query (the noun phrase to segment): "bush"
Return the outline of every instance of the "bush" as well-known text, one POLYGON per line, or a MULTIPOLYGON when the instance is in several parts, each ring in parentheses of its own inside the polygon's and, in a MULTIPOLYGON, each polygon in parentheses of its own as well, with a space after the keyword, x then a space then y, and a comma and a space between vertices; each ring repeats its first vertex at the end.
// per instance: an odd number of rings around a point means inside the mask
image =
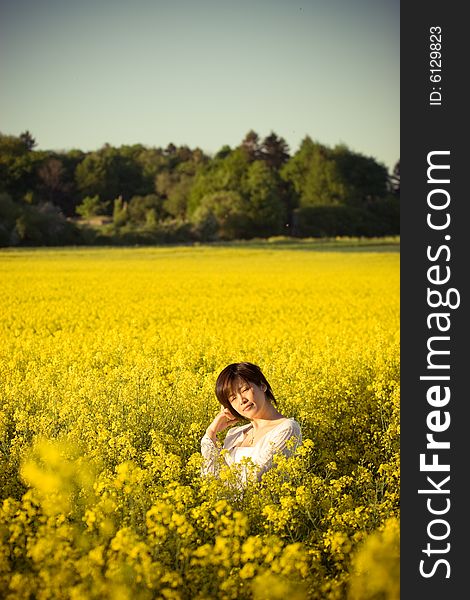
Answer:
POLYGON ((134 224, 139 225, 146 225, 149 221, 155 224, 163 214, 162 203, 162 199, 158 196, 154 194, 143 196, 133 196, 128 204, 128 213, 130 221, 134 224))
POLYGON ((0 194, 0 246, 32 245, 36 246, 47 245, 67 245, 80 243, 80 233, 77 227, 65 218, 59 208, 50 203, 45 203, 38 206, 32 206, 13 202, 8 194, 0 194))
POLYGON ((294 210, 293 229, 293 235, 297 237, 324 237, 347 236, 359 236, 372 237, 399 234, 399 203, 394 199, 387 199, 374 202, 369 208, 362 208, 342 205, 328 206, 314 206, 302 207, 294 210))
POLYGON ((15 245, 15 240, 17 237, 15 234, 15 223, 21 212, 19 205, 14 202, 9 194, 5 193, 0 193, 0 246, 6 246, 15 245))
POLYGON ((94 216, 106 214, 108 209, 109 203, 100 201, 98 194, 92 197, 88 196, 84 198, 82 202, 75 209, 76 213, 81 216, 85 218, 89 218, 94 216))

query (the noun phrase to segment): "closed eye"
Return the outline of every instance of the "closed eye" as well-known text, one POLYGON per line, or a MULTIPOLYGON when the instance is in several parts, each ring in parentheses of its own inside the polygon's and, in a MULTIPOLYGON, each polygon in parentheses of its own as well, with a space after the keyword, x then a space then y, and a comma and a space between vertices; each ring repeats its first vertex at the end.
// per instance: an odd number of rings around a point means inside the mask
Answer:
MULTIPOLYGON (((250 390, 251 388, 250 386, 247 386, 238 390, 241 394, 243 394, 250 390)), ((232 404, 236 399, 236 395, 232 395, 228 397, 228 401, 232 404)))

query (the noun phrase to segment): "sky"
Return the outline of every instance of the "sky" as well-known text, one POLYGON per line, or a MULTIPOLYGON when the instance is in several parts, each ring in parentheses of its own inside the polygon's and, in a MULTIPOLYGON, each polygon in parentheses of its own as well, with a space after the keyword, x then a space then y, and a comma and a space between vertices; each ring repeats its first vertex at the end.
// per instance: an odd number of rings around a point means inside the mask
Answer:
POLYGON ((262 138, 273 132, 285 139, 292 155, 306 136, 329 147, 345 143, 351 150, 373 158, 391 170, 399 159, 400 35, 399 0, 192 0, 0 0, 0 133, 16 136, 28 129, 37 142, 37 149, 93 151, 107 143, 113 146, 141 143, 149 147, 165 147, 170 143, 198 147, 212 155, 225 145, 236 147, 251 129, 262 138))

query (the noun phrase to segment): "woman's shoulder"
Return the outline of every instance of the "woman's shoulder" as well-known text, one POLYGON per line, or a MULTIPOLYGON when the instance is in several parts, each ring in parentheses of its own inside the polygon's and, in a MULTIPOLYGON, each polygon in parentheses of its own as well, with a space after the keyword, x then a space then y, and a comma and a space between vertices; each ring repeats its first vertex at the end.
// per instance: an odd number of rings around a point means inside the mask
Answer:
POLYGON ((274 447, 284 446, 287 441, 291 439, 296 440, 296 445, 301 444, 302 442, 302 435, 300 425, 294 418, 290 418, 284 417, 279 423, 270 429, 261 439, 259 443, 262 450, 274 447))
POLYGON ((274 434, 276 433, 285 432, 290 434, 299 436, 301 433, 301 429, 300 425, 296 419, 291 417, 286 417, 281 420, 278 425, 272 428, 270 432, 274 434))
POLYGON ((281 423, 280 421, 280 426, 283 425, 286 427, 296 428, 300 429, 300 425, 298 421, 295 418, 291 417, 284 417, 282 421, 281 423))

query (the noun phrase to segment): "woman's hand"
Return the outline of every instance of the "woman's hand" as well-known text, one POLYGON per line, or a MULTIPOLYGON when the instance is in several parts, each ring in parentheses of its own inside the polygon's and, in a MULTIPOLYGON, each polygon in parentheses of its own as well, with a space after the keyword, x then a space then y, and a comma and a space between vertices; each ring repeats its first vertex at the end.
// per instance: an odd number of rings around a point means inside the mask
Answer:
POLYGON ((213 420, 207 429, 206 434, 214 441, 216 441, 216 434, 224 430, 228 427, 236 423, 239 419, 233 415, 229 409, 222 407, 221 410, 213 420))

